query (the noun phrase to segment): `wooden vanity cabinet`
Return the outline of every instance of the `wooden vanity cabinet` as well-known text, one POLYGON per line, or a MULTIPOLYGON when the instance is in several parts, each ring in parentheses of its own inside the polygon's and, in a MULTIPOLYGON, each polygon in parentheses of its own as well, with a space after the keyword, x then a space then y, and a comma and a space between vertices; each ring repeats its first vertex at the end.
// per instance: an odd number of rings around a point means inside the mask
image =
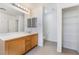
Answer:
POLYGON ((25 53, 25 39, 23 38, 15 38, 17 39, 13 39, 5 42, 5 54, 10 55, 19 55, 25 53))
POLYGON ((8 55, 19 55, 23 54, 31 49, 36 46, 38 42, 37 43, 38 39, 37 41, 38 37, 37 38, 38 35, 37 34, 33 34, 33 35, 26 36, 19 38, 17 38, 5 41, 5 54, 8 55))

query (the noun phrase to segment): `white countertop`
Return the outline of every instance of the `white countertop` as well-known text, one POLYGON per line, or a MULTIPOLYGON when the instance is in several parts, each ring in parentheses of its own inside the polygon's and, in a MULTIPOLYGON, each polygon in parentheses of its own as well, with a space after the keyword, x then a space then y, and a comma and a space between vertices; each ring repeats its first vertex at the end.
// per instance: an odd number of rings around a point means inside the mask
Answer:
POLYGON ((0 39, 5 41, 6 40, 10 40, 16 38, 18 38, 24 36, 32 35, 38 33, 36 32, 29 33, 23 32, 13 32, 11 33, 6 33, 0 34, 0 39))

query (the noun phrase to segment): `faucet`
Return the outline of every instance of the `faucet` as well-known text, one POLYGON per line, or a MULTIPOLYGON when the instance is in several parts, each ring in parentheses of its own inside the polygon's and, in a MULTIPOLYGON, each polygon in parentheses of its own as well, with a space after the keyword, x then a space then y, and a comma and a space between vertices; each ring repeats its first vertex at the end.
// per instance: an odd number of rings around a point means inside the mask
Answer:
POLYGON ((28 33, 31 33, 31 31, 28 31, 28 33))

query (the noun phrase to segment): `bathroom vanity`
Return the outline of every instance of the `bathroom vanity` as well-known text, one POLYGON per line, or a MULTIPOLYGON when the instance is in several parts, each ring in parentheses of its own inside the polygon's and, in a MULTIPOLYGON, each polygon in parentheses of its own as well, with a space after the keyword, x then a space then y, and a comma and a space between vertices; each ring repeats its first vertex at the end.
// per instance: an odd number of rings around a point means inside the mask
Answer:
POLYGON ((36 33, 25 33, 21 32, 23 33, 9 33, 1 36, 0 34, 1 38, 0 36, 0 54, 7 55, 21 55, 27 52, 36 46, 37 46, 38 42, 38 34, 36 33))

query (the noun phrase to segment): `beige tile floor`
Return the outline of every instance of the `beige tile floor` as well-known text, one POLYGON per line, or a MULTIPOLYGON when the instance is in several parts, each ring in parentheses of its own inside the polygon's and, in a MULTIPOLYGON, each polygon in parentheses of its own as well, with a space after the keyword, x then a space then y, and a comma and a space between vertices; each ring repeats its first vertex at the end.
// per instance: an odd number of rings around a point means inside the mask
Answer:
POLYGON ((67 49, 63 49, 63 53, 59 53, 55 50, 58 49, 56 47, 56 43, 48 41, 45 41, 44 47, 36 47, 32 49, 32 50, 25 54, 28 55, 77 55, 79 54, 75 51, 67 49))

